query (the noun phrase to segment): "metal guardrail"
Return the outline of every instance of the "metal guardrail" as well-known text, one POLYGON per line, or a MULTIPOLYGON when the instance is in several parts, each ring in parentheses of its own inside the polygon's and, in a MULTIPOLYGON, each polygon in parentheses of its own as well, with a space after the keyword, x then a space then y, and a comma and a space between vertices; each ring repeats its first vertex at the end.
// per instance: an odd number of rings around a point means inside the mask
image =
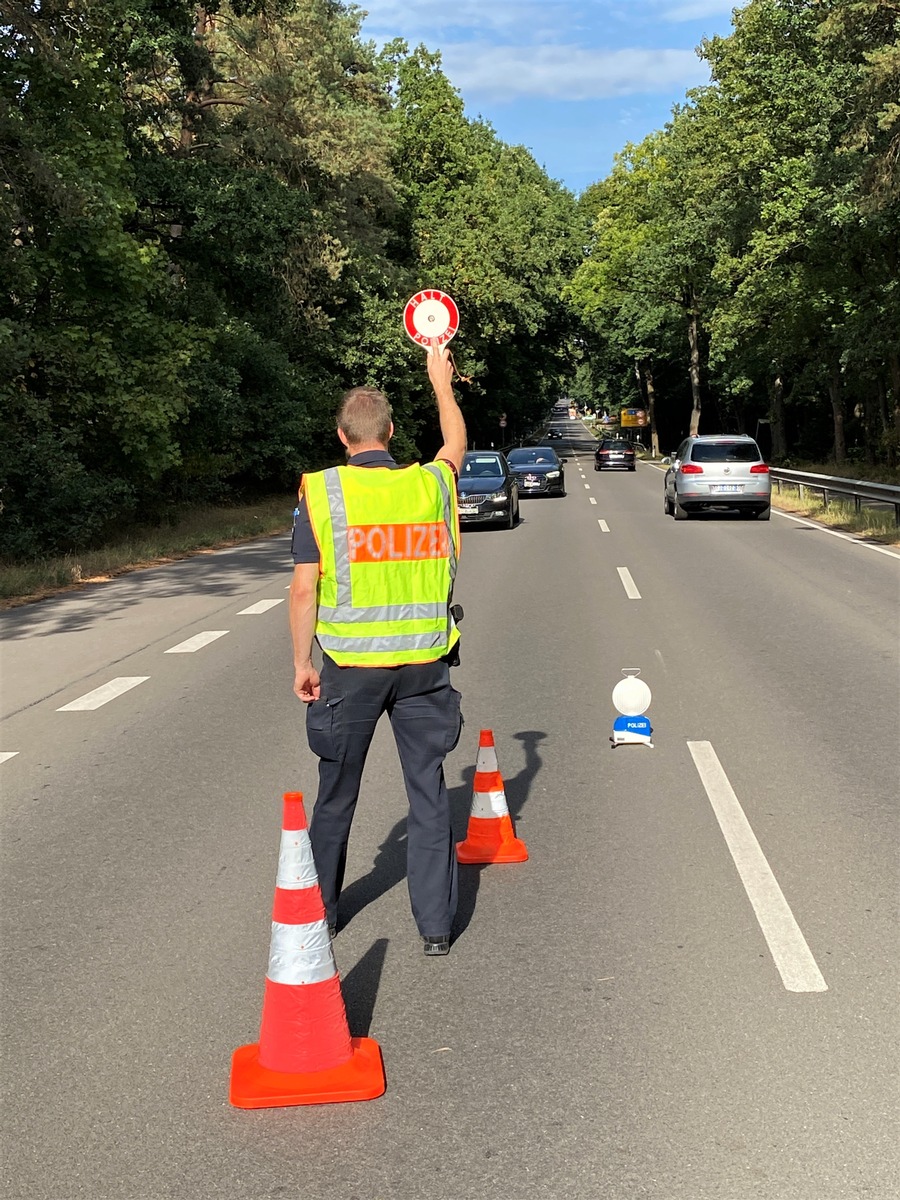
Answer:
POLYGON ((801 498, 806 490, 823 495, 823 504, 827 507, 830 496, 852 497, 856 513, 861 511, 863 500, 893 506, 895 522, 900 526, 900 487, 863 480, 846 479, 819 474, 796 471, 779 468, 770 468, 770 474, 780 494, 782 482, 798 487, 801 498))

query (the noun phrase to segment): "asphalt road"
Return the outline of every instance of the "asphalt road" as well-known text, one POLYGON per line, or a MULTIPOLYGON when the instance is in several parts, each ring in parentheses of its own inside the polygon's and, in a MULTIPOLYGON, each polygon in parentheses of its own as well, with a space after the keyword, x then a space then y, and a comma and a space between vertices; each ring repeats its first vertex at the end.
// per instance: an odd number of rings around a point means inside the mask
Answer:
POLYGON ((518 529, 466 533, 457 597, 465 607, 462 667, 457 668, 467 728, 447 767, 457 830, 464 834, 479 728, 493 728, 511 810, 531 856, 525 865, 463 869, 458 932, 449 958, 424 959, 404 886, 404 795, 389 730, 377 734, 357 815, 336 949, 352 1031, 377 1038, 385 1056, 388 1093, 371 1103, 250 1112, 231 1109, 227 1096, 231 1050, 258 1035, 283 791, 315 792, 316 771, 293 694, 285 611, 290 558, 283 538, 157 568, 0 615, 4 645, 0 773, 2 821, 4 1120, 3 1196, 16 1200, 451 1200, 844 1200, 892 1200, 899 1192, 897 1037, 898 623, 900 560, 775 513, 767 525, 714 516, 677 524, 662 514, 662 475, 643 463, 634 474, 594 473, 581 423, 565 421, 568 497, 524 500, 518 529), (610 747, 613 687, 630 666, 652 687, 653 747, 610 747))

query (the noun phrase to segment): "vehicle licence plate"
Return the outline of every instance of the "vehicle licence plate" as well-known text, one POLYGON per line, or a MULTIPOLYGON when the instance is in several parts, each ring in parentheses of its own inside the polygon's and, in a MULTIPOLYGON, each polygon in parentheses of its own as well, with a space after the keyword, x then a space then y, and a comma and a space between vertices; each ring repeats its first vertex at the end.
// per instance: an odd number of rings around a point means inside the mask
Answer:
POLYGON ((459 504, 459 512, 461 515, 466 514, 476 514, 478 511, 478 505, 469 505, 459 504))
POLYGON ((741 493, 744 485, 730 484, 728 485, 710 485, 710 492, 716 494, 730 494, 741 493))
POLYGON ((526 487, 540 487, 540 477, 538 476, 529 475, 525 477, 524 483, 526 487))

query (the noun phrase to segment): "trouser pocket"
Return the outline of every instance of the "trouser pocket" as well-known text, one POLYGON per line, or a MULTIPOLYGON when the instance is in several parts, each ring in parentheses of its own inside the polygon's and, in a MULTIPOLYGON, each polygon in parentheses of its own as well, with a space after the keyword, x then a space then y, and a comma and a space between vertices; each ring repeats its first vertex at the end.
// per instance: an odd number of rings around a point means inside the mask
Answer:
POLYGON ((343 723, 343 703, 342 698, 322 699, 314 701, 308 706, 306 719, 308 744, 313 753, 323 760, 338 762, 343 761, 345 754, 345 741, 343 723))
POLYGON ((461 694, 450 686, 447 704, 447 731, 446 752, 448 753, 455 749, 459 741, 464 723, 464 719, 461 710, 461 694))

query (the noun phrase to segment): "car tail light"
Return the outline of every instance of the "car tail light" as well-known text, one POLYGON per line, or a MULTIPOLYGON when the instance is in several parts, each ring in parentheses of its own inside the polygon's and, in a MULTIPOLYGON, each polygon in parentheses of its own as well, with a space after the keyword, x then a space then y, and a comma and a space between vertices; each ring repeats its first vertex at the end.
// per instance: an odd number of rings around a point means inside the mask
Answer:
POLYGON ((702 474, 704 469, 700 466, 692 463, 682 464, 680 470, 682 474, 702 474))
POLYGON ((769 474, 769 466, 765 464, 755 464, 750 469, 750 474, 769 474))

